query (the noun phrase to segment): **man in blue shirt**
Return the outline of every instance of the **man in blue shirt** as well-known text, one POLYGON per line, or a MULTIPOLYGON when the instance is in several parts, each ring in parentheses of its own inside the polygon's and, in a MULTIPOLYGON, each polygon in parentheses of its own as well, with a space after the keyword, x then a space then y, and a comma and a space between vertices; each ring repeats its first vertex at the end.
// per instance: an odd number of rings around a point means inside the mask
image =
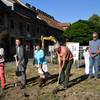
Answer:
POLYGON ((89 41, 89 52, 90 56, 89 61, 90 61, 89 72, 89 79, 93 77, 92 73, 93 67, 94 65, 95 75, 95 79, 99 78, 98 77, 98 69, 100 57, 100 40, 98 39, 98 35, 95 31, 92 36, 93 36, 93 40, 89 41))

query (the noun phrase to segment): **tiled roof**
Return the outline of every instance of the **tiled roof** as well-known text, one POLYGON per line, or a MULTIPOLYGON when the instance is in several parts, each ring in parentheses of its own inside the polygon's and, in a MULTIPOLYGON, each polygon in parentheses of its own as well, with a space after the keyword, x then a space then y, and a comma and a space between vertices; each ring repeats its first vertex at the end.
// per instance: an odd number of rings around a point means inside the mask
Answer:
POLYGON ((54 19, 50 18, 47 16, 40 13, 38 13, 39 18, 47 23, 51 26, 60 30, 63 30, 62 23, 59 22, 54 19))
POLYGON ((37 7, 31 6, 31 5, 27 3, 25 4, 23 3, 19 0, 10 0, 8 1, 13 1, 27 8, 33 10, 31 11, 36 12, 38 17, 36 18, 40 18, 38 19, 45 21, 47 23, 49 24, 47 25, 51 25, 50 26, 60 30, 64 30, 65 26, 66 28, 70 26, 69 25, 64 23, 62 23, 54 19, 55 18, 42 11, 38 9, 35 8, 37 7))

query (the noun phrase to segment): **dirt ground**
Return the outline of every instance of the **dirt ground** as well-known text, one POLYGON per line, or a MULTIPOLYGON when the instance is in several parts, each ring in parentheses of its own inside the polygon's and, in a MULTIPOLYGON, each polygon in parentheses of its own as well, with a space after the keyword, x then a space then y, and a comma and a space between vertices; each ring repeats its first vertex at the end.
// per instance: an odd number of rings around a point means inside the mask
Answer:
POLYGON ((32 64, 32 60, 30 60, 27 67, 27 84, 26 88, 22 90, 20 89, 20 85, 18 77, 16 77, 15 72, 16 68, 15 66, 15 62, 10 62, 6 64, 6 75, 7 89, 5 91, 1 91, 1 88, 0 91, 0 100, 100 100, 100 79, 95 80, 94 78, 90 80, 86 78, 88 77, 84 74, 84 68, 79 68, 79 69, 74 66, 73 67, 71 71, 70 81, 69 84, 69 88, 67 90, 59 89, 59 90, 56 95, 55 93, 54 95, 53 90, 56 88, 57 84, 58 71, 58 67, 57 65, 49 64, 49 71, 51 75, 46 84, 43 88, 39 88, 38 83, 38 77, 37 70, 32 64))

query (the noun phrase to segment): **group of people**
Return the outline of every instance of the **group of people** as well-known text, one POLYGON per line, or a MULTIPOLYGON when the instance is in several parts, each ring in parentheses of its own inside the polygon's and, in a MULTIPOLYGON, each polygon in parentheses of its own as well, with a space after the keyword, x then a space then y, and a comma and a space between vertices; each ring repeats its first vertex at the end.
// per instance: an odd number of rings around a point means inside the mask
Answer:
MULTIPOLYGON (((68 88, 68 84, 70 75, 71 68, 73 63, 73 55, 69 48, 65 46, 62 46, 58 43, 57 42, 54 46, 55 51, 57 55, 59 68, 59 79, 58 84, 62 85, 64 89, 66 89, 68 88)), ((28 61, 28 57, 26 51, 26 50, 22 44, 20 39, 18 38, 16 38, 16 54, 14 56, 16 62, 17 72, 19 72, 20 79, 21 83, 21 89, 24 89, 26 86, 26 70, 28 61)), ((99 69, 98 65, 99 67, 100 53, 100 40, 98 39, 98 35, 95 31, 93 34, 93 40, 89 42, 89 46, 88 51, 90 56, 89 57, 89 79, 93 77, 93 67, 94 65, 94 69, 95 73, 94 72, 95 78, 96 78, 100 77, 98 75, 99 70, 97 69, 99 69)), ((48 71, 47 62, 45 56, 44 50, 42 49, 40 44, 38 44, 35 46, 34 53, 34 57, 35 65, 37 68, 38 73, 40 77, 38 78, 40 79, 39 84, 40 88, 44 83, 45 85, 46 80, 47 80, 49 75, 48 71)), ((1 85, 2 89, 4 89, 6 88, 6 84, 4 72, 4 61, 5 63, 4 56, 4 50, 1 46, 0 49, 0 73, 1 85)))
MULTIPOLYGON (((57 42, 54 47, 58 57, 58 61, 60 68, 60 73, 61 71, 60 77, 61 75, 59 82, 59 84, 63 84, 66 89, 69 79, 70 72, 73 61, 73 56, 71 52, 68 48, 64 46, 60 46, 59 42, 58 44, 57 42)), ((25 47, 23 46, 20 38, 16 38, 15 42, 16 44, 16 54, 14 56, 16 63, 16 75, 19 76, 20 76, 21 87, 19 88, 24 89, 26 86, 26 71, 28 60, 28 58, 25 47)), ((45 58, 45 54, 43 49, 42 49, 40 44, 38 44, 35 46, 34 53, 34 57, 35 65, 37 68, 38 73, 40 77, 39 78, 40 82, 39 80, 39 84, 40 88, 44 83, 45 85, 46 80, 47 80, 49 75, 50 75, 48 71, 47 62, 45 58)), ((5 89, 6 88, 6 84, 4 70, 5 61, 4 60, 4 51, 3 47, 0 47, 0 73, 1 85, 2 89, 5 89)))

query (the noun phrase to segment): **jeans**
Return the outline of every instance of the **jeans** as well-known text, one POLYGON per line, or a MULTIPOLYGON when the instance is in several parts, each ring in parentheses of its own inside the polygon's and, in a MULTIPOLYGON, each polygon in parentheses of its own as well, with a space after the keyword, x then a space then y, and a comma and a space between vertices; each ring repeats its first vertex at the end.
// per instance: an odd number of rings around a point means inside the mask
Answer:
POLYGON ((92 76, 93 68, 94 65, 95 77, 98 77, 98 72, 99 62, 100 58, 99 60, 99 55, 95 57, 91 57, 89 58, 90 62, 89 71, 89 76, 92 76))
POLYGON ((73 59, 69 61, 66 61, 63 69, 62 70, 60 77, 60 82, 59 83, 64 85, 65 88, 69 86, 68 85, 70 74, 71 68, 73 63, 73 59))
POLYGON ((22 85, 26 85, 26 74, 23 70, 21 73, 21 83, 22 85))
POLYGON ((20 64, 19 67, 18 67, 21 74, 20 78, 22 86, 23 85, 27 84, 26 83, 26 70, 24 66, 25 65, 20 64))

